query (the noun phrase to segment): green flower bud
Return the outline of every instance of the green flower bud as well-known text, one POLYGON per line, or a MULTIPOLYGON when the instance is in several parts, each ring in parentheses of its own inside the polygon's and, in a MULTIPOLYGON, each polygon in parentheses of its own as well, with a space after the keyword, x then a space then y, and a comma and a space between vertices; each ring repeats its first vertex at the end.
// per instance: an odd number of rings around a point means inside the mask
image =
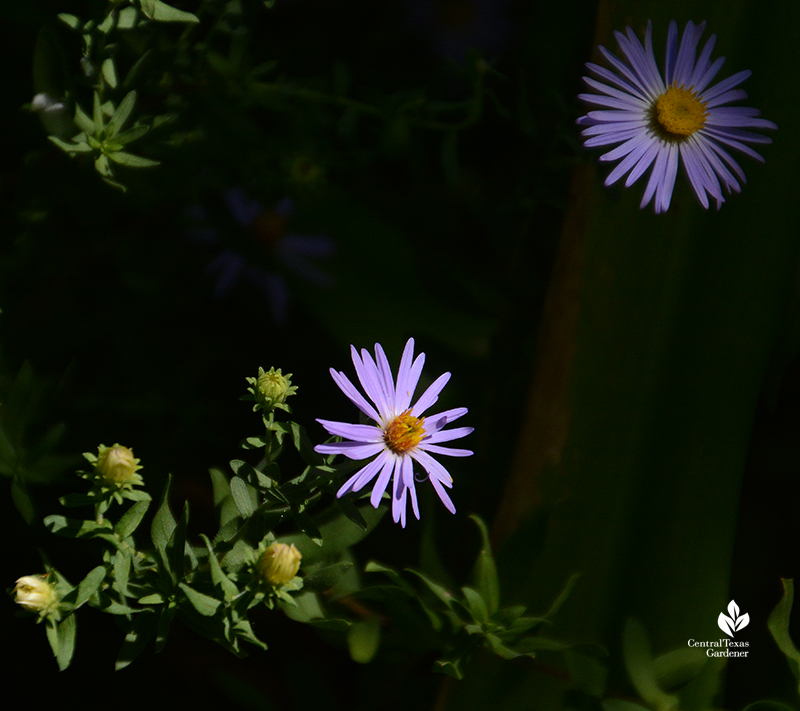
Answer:
POLYGON ((29 610, 38 612, 42 618, 57 608, 59 600, 54 588, 41 576, 25 576, 17 579, 14 591, 17 603, 29 610))
POLYGON ((259 368, 258 378, 249 378, 248 382, 255 386, 251 390, 256 401, 263 409, 269 409, 282 406, 288 397, 296 393, 297 387, 291 385, 291 374, 282 375, 281 369, 270 368, 266 373, 262 368, 259 368))
POLYGON ((302 555, 294 544, 289 545, 281 543, 276 543, 269 546, 260 557, 256 563, 256 567, 260 575, 268 582, 274 586, 281 586, 291 581, 299 571, 302 555))
POLYGON ((140 469, 139 460, 134 457, 131 449, 115 443, 112 447, 99 445, 97 459, 94 463, 95 471, 105 484, 123 487, 142 483, 141 476, 135 473, 140 469))

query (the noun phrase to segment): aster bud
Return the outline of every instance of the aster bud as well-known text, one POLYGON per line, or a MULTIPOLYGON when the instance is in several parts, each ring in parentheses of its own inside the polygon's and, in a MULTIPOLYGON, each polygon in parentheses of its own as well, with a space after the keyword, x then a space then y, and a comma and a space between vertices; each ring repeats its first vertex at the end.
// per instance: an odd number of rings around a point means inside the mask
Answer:
POLYGON ((268 372, 259 367, 258 378, 247 378, 254 387, 250 389, 258 405, 267 410, 283 405, 288 397, 296 393, 297 387, 291 385, 291 373, 284 375, 280 369, 271 368, 268 372))
POLYGON ((260 575, 268 582, 274 586, 281 586, 291 581, 299 571, 302 555, 294 544, 275 543, 269 546, 260 557, 256 563, 256 567, 260 575))
POLYGON ((59 602, 58 597, 53 587, 41 576, 25 576, 17 579, 14 591, 16 598, 16 602, 28 610, 38 612, 41 617, 46 616, 56 608, 59 602))
POLYGON ((99 446, 97 458, 94 464, 95 470, 104 483, 120 487, 141 483, 141 477, 135 473, 142 468, 139 464, 140 460, 135 458, 131 449, 115 443, 112 447, 99 446))

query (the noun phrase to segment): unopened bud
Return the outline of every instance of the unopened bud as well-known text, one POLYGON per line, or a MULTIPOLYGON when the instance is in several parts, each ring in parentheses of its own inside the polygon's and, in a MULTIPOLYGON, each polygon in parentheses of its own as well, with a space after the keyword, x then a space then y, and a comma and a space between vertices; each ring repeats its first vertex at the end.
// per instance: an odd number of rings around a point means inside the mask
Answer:
POLYGON ((255 387, 253 393, 257 402, 267 409, 283 404, 289 396, 295 394, 297 387, 291 385, 291 374, 282 375, 281 369, 270 368, 266 373, 262 368, 259 368, 259 374, 257 379, 255 379, 255 387))
POLYGON ((42 576, 25 576, 18 579, 15 586, 16 602, 28 610, 38 612, 43 618, 58 606, 58 597, 52 586, 42 576))
POLYGON ((142 468, 139 464, 140 460, 135 458, 131 449, 115 443, 111 448, 101 444, 98 448, 97 460, 94 464, 95 470, 106 483, 121 487, 139 482, 140 477, 135 476, 137 471, 142 468))
POLYGON ((256 565, 258 571, 265 580, 275 586, 284 585, 292 580, 299 570, 302 556, 294 544, 275 543, 269 546, 259 558, 256 565))

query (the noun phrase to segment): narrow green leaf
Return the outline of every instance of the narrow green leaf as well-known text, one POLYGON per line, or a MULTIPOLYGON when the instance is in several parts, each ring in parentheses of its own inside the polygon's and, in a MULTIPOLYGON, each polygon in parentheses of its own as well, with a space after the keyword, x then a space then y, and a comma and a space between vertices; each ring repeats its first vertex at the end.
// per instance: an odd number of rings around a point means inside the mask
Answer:
POLYGON ((426 575, 420 571, 410 568, 406 568, 406 571, 413 574, 422 580, 425 584, 436 596, 450 608, 451 608, 455 598, 451 592, 431 579, 426 575))
POLYGON ((158 653, 162 650, 166 643, 172 622, 177 612, 177 607, 174 605, 169 605, 161 609, 159 616, 154 647, 154 652, 158 653))
POLYGON ((57 623, 48 622, 47 631, 47 637, 59 667, 59 671, 63 671, 69 667, 74 651, 77 626, 75 615, 71 614, 57 623))
POLYGON ((318 546, 322 546, 323 542, 322 534, 306 510, 292 504, 291 511, 295 523, 302 532, 307 536, 318 546))
POLYGON ((219 585, 224 595, 226 601, 229 602, 239 593, 237 586, 227 576, 222 569, 211 543, 205 535, 201 533, 201 537, 207 547, 208 553, 208 559, 212 581, 215 585, 219 585))
POLYGON ((117 84, 117 78, 115 66, 112 58, 109 57, 104 60, 101 66, 102 75, 110 88, 116 88, 117 84))
POLYGON ((157 549, 165 550, 177 524, 171 511, 168 502, 171 479, 171 475, 169 475, 157 510, 153 519, 151 526, 151 536, 153 543, 157 549))
POLYGON ((111 531, 109 523, 105 521, 101 523, 89 520, 78 520, 65 517, 61 515, 49 515, 44 520, 44 525, 50 529, 52 533, 62 536, 76 538, 89 538, 93 537, 99 533, 107 533, 111 531))
POLYGON ((148 641, 153 638, 156 632, 156 623, 157 619, 155 614, 149 612, 145 612, 134 617, 131 627, 126 635, 118 656, 115 666, 115 670, 119 671, 129 665, 143 650, 148 641))
POLYGON ((96 159, 94 164, 95 168, 100 175, 104 178, 110 178, 113 174, 112 170, 109 163, 107 156, 104 154, 100 154, 96 159))
POLYGON ((574 573, 568 580, 560 594, 552 604, 549 610, 545 613, 544 617, 549 619, 555 615, 571 594, 573 588, 581 576, 579 573, 574 573))
POLYGON ((84 579, 79 584, 76 589, 76 598, 73 607, 77 608, 84 604, 93 595, 98 591, 106 576, 107 571, 104 565, 99 565, 90 571, 84 579))
POLYGON ((497 572, 495 563, 492 553, 488 529, 481 518, 474 514, 469 517, 479 526, 483 544, 475 564, 474 578, 476 586, 488 610, 489 617, 498 610, 500 596, 497 572))
POLYGON ((149 131, 150 127, 146 125, 136 125, 127 130, 117 133, 114 138, 114 142, 123 146, 136 140, 145 135, 149 131))
POLYGON ((475 622, 484 624, 489 622, 489 615, 486 602, 479 592, 469 587, 463 587, 462 589, 469 609, 475 622))
POLYGON ((101 101, 99 94, 95 91, 93 97, 93 112, 92 119, 94 127, 92 133, 98 136, 104 131, 105 123, 101 101))
POLYGON ((247 518, 255 511, 256 505, 250 488, 246 482, 238 476, 233 476, 230 482, 230 487, 232 496, 238 510, 243 517, 247 518))
POLYGON ((195 23, 199 22, 198 18, 193 14, 179 10, 159 0, 140 0, 141 7, 144 14, 150 19, 162 22, 178 22, 195 23))
POLYGON ((165 602, 164 596, 159 593, 154 593, 143 597, 138 600, 139 604, 144 605, 159 605, 165 602))
POLYGON ((117 134, 122 128, 125 123, 128 119, 134 107, 136 100, 136 91, 130 91, 122 100, 119 105, 114 111, 108 123, 106 130, 106 135, 109 139, 117 134))
POLYGON ((121 539, 125 539, 134 532, 141 522, 150 504, 149 500, 135 502, 120 519, 115 528, 115 532, 121 539))
POLYGON ((197 612, 204 616, 213 616, 221 604, 221 600, 215 598, 200 592, 181 582, 179 586, 186 596, 189 601, 197 612))
POLYGON ((89 152, 93 149, 86 143, 82 142, 66 142, 56 136, 50 135, 47 138, 53 143, 66 152, 71 154, 74 153, 80 153, 89 152))
POLYGON ((132 551, 126 547, 123 549, 118 550, 114 557, 113 569, 114 583, 114 588, 121 594, 127 596, 129 595, 127 586, 130 574, 132 555, 132 551))
POLYGON ((122 151, 108 152, 108 157, 113 161, 119 164, 134 168, 145 168, 160 165, 160 161, 149 159, 122 151))

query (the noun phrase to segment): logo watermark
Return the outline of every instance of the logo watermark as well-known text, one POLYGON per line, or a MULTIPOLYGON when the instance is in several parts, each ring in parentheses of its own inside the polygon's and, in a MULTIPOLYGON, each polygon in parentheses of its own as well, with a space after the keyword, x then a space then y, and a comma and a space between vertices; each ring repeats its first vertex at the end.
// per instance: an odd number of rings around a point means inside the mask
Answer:
POLYGON ((717 621, 719 628, 729 637, 711 641, 698 641, 691 638, 688 642, 688 646, 693 647, 705 648, 707 657, 747 657, 749 644, 747 641, 737 641, 733 639, 735 633, 741 630, 749 624, 750 620, 748 612, 740 615, 740 610, 735 601, 731 600, 727 608, 728 614, 720 613, 717 621))

